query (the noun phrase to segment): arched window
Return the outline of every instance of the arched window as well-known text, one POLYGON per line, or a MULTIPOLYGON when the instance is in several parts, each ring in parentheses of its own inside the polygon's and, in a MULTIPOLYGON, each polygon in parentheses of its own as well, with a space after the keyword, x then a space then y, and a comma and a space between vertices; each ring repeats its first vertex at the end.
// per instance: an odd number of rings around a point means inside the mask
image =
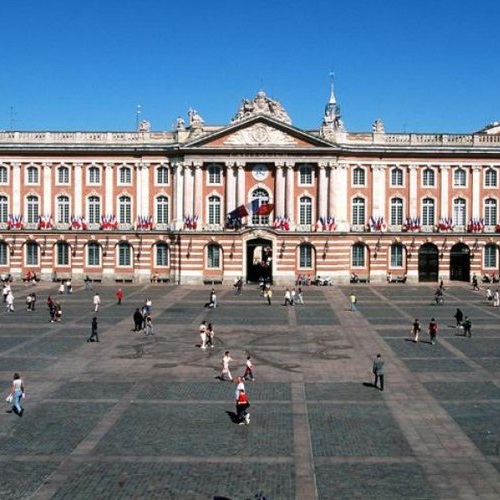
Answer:
POLYGON ((364 198, 360 197, 355 197, 352 202, 352 225, 364 225, 366 220, 365 211, 365 202, 364 198))
POLYGON ((99 224, 101 221, 101 203, 99 197, 94 195, 88 197, 87 202, 87 219, 89 224, 99 224))
POLYGON ((123 185, 124 184, 130 185, 132 181, 132 175, 131 168, 127 166, 121 166, 119 169, 119 184, 123 185))
POLYGON ((208 173, 208 184, 211 185, 220 185, 221 183, 221 168, 219 165, 215 164, 210 164, 207 169, 208 173))
POLYGON ((59 166, 57 170, 57 183, 60 184, 69 184, 69 168, 65 166, 59 166))
POLYGON ((161 195, 156 198, 156 220, 158 224, 169 224, 169 198, 163 195, 161 195))
POLYGON ((208 224, 217 225, 221 225, 221 202, 220 197, 214 195, 208 198, 208 224))
POLYGON ((365 267, 365 245, 361 243, 357 243, 352 246, 352 267, 365 267))
POLYGON ((119 267, 130 267, 132 263, 132 250, 130 244, 127 242, 119 242, 117 249, 117 257, 118 261, 117 263, 119 267))
POLYGON ((0 166, 0 184, 7 184, 8 182, 8 171, 7 167, 3 166, 0 166))
POLYGON ((156 171, 156 180, 158 185, 164 185, 168 184, 169 180, 169 172, 168 167, 164 166, 159 166, 156 171))
POLYGON ((435 200, 431 198, 424 198, 422 202, 422 226, 431 226, 435 225, 435 200))
POLYGON ((301 244, 299 247, 299 267, 302 269, 311 269, 313 266, 313 249, 312 245, 308 244, 301 244))
POLYGON ((391 185, 394 186, 403 186, 403 171, 400 167, 396 167, 391 170, 391 185))
POLYGON ((33 195, 29 195, 26 200, 26 214, 27 212, 26 222, 32 224, 38 222, 39 214, 39 198, 33 195))
POLYGON ((423 185, 425 187, 434 187, 435 185, 435 173, 433 169, 429 168, 425 168, 422 175, 423 185))
POLYGON ((299 185, 312 185, 313 181, 313 169, 311 165, 307 164, 303 164, 299 166, 299 185))
POLYGON ((70 205, 69 196, 62 195, 57 197, 57 223, 62 224, 69 224, 70 210, 70 205))
POLYGON ((70 247, 68 243, 64 241, 65 242, 61 241, 56 244, 56 265, 61 266, 69 266, 70 260, 70 247))
POLYGON ((312 201, 310 197, 306 196, 302 196, 299 200, 299 224, 304 225, 312 224, 313 220, 312 219, 312 201))
POLYGON ((390 248, 390 263, 391 267, 402 267, 403 265, 403 252, 404 250, 402 245, 400 244, 392 244, 390 248))
POLYGON ((352 173, 353 177, 352 176, 354 186, 364 186, 366 181, 365 173, 364 169, 358 166, 354 168, 352 173))
POLYGON ((29 266, 38 266, 39 259, 38 254, 39 256, 39 248, 37 243, 32 241, 30 241, 26 243, 25 247, 26 265, 29 266))
POLYGON ((131 224, 132 220, 132 215, 131 210, 132 206, 131 197, 124 195, 119 197, 119 207, 118 213, 119 211, 118 222, 121 224, 131 224))
MULTIPOLYGON (((258 207, 265 203, 269 203, 269 194, 266 190, 261 188, 256 188, 252 193, 252 203, 258 207)), ((252 215, 252 225, 269 225, 269 215, 252 215)))
POLYGON ((456 198, 453 203, 453 223, 458 226, 466 226, 466 201, 461 198, 456 198))
POLYGON ((497 201, 492 198, 486 198, 484 206, 484 224, 488 226, 492 226, 497 224, 498 220, 497 213, 497 201))
POLYGON ((95 242, 90 242, 87 246, 87 265, 90 266, 100 266, 101 264, 101 249, 99 244, 95 242))
POLYGON ((221 247, 217 244, 209 244, 207 247, 207 268, 221 268, 221 247))
POLYGON ((163 242, 155 244, 155 265, 158 267, 167 267, 169 264, 169 248, 167 244, 163 242))
POLYGON ((2 195, 0 197, 0 223, 6 223, 8 220, 8 212, 9 214, 8 205, 8 199, 6 196, 2 195))
POLYGON ((484 250, 484 267, 487 268, 494 268, 496 271, 497 265, 498 267, 497 260, 497 246, 493 244, 486 244, 484 250))
POLYGON ((498 177, 497 172, 496 170, 492 168, 488 168, 485 173, 485 187, 497 187, 498 183, 498 177))
POLYGON ((26 171, 27 175, 26 180, 28 185, 29 184, 38 184, 39 182, 39 172, 38 167, 34 166, 29 166, 26 171))
POLYGON ((466 185, 466 171, 462 168, 456 168, 454 171, 454 186, 457 187, 465 187, 466 185))
POLYGON ((100 184, 100 171, 99 167, 95 166, 90 166, 88 170, 88 183, 91 184, 100 184))
POLYGON ((4 241, 0 242, 0 266, 7 266, 8 264, 8 260, 9 250, 8 246, 4 241))
POLYGON ((395 197, 391 199, 390 213, 390 224, 395 225, 403 225, 403 199, 395 197))

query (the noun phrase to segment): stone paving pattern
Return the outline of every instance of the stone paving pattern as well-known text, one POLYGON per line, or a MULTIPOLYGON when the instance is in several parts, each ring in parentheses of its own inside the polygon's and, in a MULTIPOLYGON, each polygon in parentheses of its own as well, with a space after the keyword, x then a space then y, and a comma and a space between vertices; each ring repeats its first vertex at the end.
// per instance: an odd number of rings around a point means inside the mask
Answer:
POLYGON ((92 293, 77 283, 73 295, 57 295, 57 286, 44 282, 33 288, 14 282, 15 313, 1 312, 0 345, 0 374, 7 394, 14 371, 19 371, 27 384, 26 412, 22 419, 9 412, 0 413, 0 499, 214 499, 248 500, 257 498, 310 500, 347 499, 499 499, 500 490, 500 310, 485 302, 484 291, 474 293, 467 284, 449 284, 444 306, 432 305, 433 284, 407 284, 304 287, 305 306, 282 307, 282 290, 275 289, 272 306, 268 306, 255 287, 249 285, 239 297, 228 287, 218 286, 219 308, 204 309, 211 287, 127 284, 122 286, 125 296, 123 306, 115 305, 116 286, 95 284, 103 302, 98 313, 100 343, 87 343, 93 311, 92 293), (233 421, 235 385, 219 380, 221 355, 231 350, 234 376, 242 373, 247 354, 253 358, 256 381, 246 383, 251 403, 251 425, 238 427, 233 421), (154 337, 132 332, 132 314, 148 297, 153 300, 154 337), (372 385, 371 363, 378 351, 386 359, 386 391, 378 391, 372 385), (197 327, 202 320, 214 323, 216 348, 202 351, 197 327), (452 317, 458 306, 473 320, 473 339, 464 338, 452 317), (63 306, 63 323, 50 323, 45 302, 52 293, 63 306), (440 326, 437 346, 427 341, 426 326, 432 316, 440 326), (419 344, 411 342, 409 325, 418 316, 424 328, 419 344), (24 295, 35 289, 38 299, 36 312, 24 311, 24 295), (358 297, 358 313, 348 311, 348 296, 353 289, 358 297))

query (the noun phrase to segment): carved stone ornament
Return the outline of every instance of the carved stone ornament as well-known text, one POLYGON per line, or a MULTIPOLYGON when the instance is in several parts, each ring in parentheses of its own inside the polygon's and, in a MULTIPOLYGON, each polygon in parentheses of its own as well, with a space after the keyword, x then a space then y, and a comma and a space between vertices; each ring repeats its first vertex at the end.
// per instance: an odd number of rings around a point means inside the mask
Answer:
POLYGON ((272 145, 295 145, 294 139, 285 133, 281 131, 264 124, 257 124, 248 128, 240 130, 231 135, 225 140, 225 144, 232 145, 261 145, 265 144, 272 145))
POLYGON ((254 99, 245 99, 243 100, 237 113, 230 123, 236 123, 256 115, 262 114, 270 116, 278 120, 288 124, 292 123, 287 113, 279 102, 268 97, 267 96, 264 91, 259 91, 257 95, 254 99))

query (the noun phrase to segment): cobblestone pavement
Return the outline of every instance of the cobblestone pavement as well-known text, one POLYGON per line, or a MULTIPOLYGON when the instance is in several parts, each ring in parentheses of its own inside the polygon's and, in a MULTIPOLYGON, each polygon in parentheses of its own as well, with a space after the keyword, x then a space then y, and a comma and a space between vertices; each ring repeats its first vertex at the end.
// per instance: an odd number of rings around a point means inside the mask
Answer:
POLYGON ((24 417, 5 412, 0 413, 0 498, 17 499, 131 499, 242 500, 259 498, 308 500, 345 499, 500 499, 500 308, 492 308, 482 294, 461 283, 447 288, 445 306, 432 306, 433 285, 406 284, 304 287, 305 305, 284 308, 280 289, 275 290, 273 306, 268 306, 256 288, 248 286, 239 297, 230 288, 218 287, 219 307, 214 310, 203 308, 211 288, 162 285, 124 285, 124 305, 117 306, 114 296, 118 286, 96 285, 103 301, 99 313, 93 314, 92 292, 77 286, 72 295, 56 295, 63 308, 63 322, 50 324, 45 300, 58 289, 51 284, 40 284, 34 289, 15 283, 16 312, 1 312, 0 347, 0 375, 7 395, 14 370, 20 372, 27 386, 24 417), (251 403, 251 424, 245 427, 234 424, 234 384, 220 380, 220 359, 225 350, 231 351, 233 376, 242 374, 247 355, 253 357, 256 381, 246 383, 251 403), (133 332, 132 313, 149 297, 153 302, 154 337, 133 332), (380 391, 372 387, 371 363, 378 351, 386 360, 386 390, 380 391), (214 323, 215 349, 200 350, 198 327, 202 320, 214 323), (465 338, 452 317, 458 306, 473 320, 472 338, 465 338), (418 345, 410 341, 410 326, 415 316, 421 320, 424 330, 418 345), (440 326, 437 345, 429 343, 425 327, 433 316, 440 326), (92 316, 98 316, 100 343, 87 343, 92 316), (38 299, 36 312, 24 311, 24 295, 35 289, 38 299), (348 296, 353 288, 358 298, 358 312, 348 311, 348 296))

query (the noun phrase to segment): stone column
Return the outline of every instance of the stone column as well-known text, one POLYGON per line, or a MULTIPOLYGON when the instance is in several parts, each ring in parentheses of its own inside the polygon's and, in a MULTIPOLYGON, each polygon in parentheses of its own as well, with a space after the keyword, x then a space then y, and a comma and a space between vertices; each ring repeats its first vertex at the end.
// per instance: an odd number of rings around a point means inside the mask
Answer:
POLYGON ((339 221, 338 219, 337 208, 337 191, 336 187, 338 186, 337 174, 338 170, 338 165, 335 161, 335 163, 330 163, 327 179, 328 185, 327 187, 328 191, 328 216, 335 217, 337 225, 339 221))
POLYGON ((284 178, 283 173, 284 162, 275 161, 275 185, 274 189, 275 197, 275 209, 274 211, 275 217, 283 217, 285 214, 285 200, 284 196, 285 190, 285 182, 284 178))
POLYGON ((318 166, 319 170, 318 181, 318 211, 316 219, 317 221, 321 217, 328 217, 327 209, 328 195, 328 190, 326 173, 326 169, 329 164, 326 162, 319 162, 318 166))
POLYGON ((174 197, 174 227, 177 229, 181 229, 183 226, 184 212, 183 187, 183 174, 184 166, 182 162, 176 162, 174 166, 174 191, 173 189, 174 197))
POLYGON ((476 165, 472 166, 472 190, 471 211, 470 216, 473 218, 481 218, 481 200, 480 196, 481 188, 481 167, 476 165))
POLYGON ((117 206, 114 194, 113 169, 113 164, 109 163, 104 163, 104 181, 105 185, 104 204, 104 215, 114 214, 118 219, 117 206))
POLYGON ((83 190, 84 183, 83 176, 83 164, 80 162, 78 162, 73 164, 73 177, 74 195, 73 210, 72 214, 78 216, 84 217, 83 190))
MULTIPOLYGON (((417 197, 418 189, 418 169, 416 165, 408 165, 408 174, 409 178, 408 182, 409 186, 409 204, 406 216, 413 217, 417 217, 419 214, 419 206, 417 197)), ((403 214, 404 219, 406 214, 403 214)))
POLYGON ((141 214, 145 216, 154 215, 151 211, 151 207, 154 206, 154 201, 150 199, 150 179, 151 165, 148 163, 143 163, 140 173, 141 173, 141 179, 142 187, 141 214))
POLYGON ((239 161, 236 162, 237 172, 237 201, 236 205, 239 206, 246 203, 246 196, 245 173, 245 162, 239 161))
POLYGON ((142 201, 144 196, 143 191, 143 180, 142 175, 143 165, 140 161, 135 164, 135 178, 136 176, 135 185, 135 221, 133 218, 132 221, 134 223, 137 218, 137 216, 141 215, 145 215, 142 210, 142 201))
POLYGON ((195 164, 194 183, 195 183, 194 190, 196 194, 194 202, 194 208, 195 214, 199 217, 198 223, 198 227, 200 230, 204 223, 203 215, 204 211, 203 209, 204 205, 203 186, 203 175, 202 164, 195 164))
POLYGON ((449 175, 450 167, 443 164, 440 168, 440 179, 441 183, 440 202, 440 213, 436 215, 436 223, 442 217, 450 217, 449 206, 449 175))
POLYGON ((52 164, 45 161, 42 165, 43 174, 42 178, 43 206, 41 208, 41 215, 52 214, 54 222, 56 219, 56 214, 52 212, 53 201, 52 198, 52 164))
POLYGON ((191 165, 186 165, 184 169, 184 211, 185 215, 194 216, 194 177, 193 177, 195 165, 194 163, 191 165))
POLYGON ((295 189, 294 176, 295 172, 294 167, 294 163, 287 162, 286 167, 286 213, 285 215, 289 218, 291 223, 295 223, 296 218, 295 215, 295 189))
POLYGON ((331 186, 335 193, 336 201, 335 203, 336 207, 336 221, 339 231, 348 231, 350 227, 350 220, 348 219, 350 200, 348 200, 349 184, 349 164, 340 161, 333 171, 334 174, 331 186))
POLYGON ((377 218, 378 217, 383 216, 387 225, 389 222, 386 211, 386 169, 385 165, 374 163, 372 166, 373 179, 372 184, 372 213, 367 215, 368 217, 372 215, 377 218))
POLYGON ((230 212, 236 208, 236 182, 235 173, 233 167, 233 162, 226 162, 225 166, 226 172, 226 207, 225 214, 230 212))
POLYGON ((24 207, 22 203, 21 196, 21 162, 13 162, 12 165, 12 213, 17 215, 24 214, 25 219, 27 214, 24 213, 24 207))

